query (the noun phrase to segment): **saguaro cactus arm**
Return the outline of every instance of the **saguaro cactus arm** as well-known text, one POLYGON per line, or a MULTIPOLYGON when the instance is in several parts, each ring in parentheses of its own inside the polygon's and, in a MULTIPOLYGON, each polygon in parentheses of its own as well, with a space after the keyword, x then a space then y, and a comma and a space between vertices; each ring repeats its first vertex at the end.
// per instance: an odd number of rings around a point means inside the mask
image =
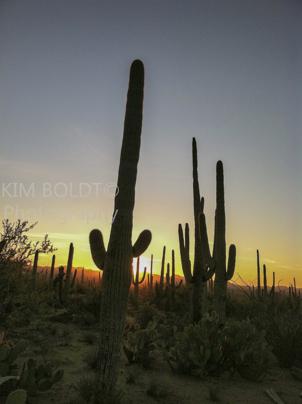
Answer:
POLYGON ((136 287, 137 286, 142 283, 143 283, 145 279, 146 273, 147 268, 145 266, 144 269, 143 275, 140 281, 139 278, 139 271, 140 263, 140 259, 138 256, 136 266, 136 270, 135 277, 133 273, 133 283, 136 287))
POLYGON ((163 288, 164 284, 165 268, 165 260, 166 250, 166 246, 164 246, 163 249, 161 265, 160 281, 159 286, 160 284, 160 288, 163 288))
POLYGON ((144 253, 144 252, 148 247, 151 242, 152 236, 151 232, 149 230, 146 230, 142 231, 134 244, 132 248, 132 251, 133 257, 137 257, 144 253))
POLYGON ((189 227, 188 223, 186 223, 185 228, 185 237, 184 237, 182 225, 180 223, 178 226, 179 243, 181 260, 182 267, 186 283, 190 283, 192 280, 191 264, 189 256, 189 227))
POLYGON ((101 270, 103 270, 105 261, 106 254, 106 250, 104 244, 103 236, 101 231, 97 229, 95 229, 90 232, 89 238, 91 253, 94 262, 97 267, 101 270))
POLYGON ((231 280, 233 276, 235 271, 236 257, 236 246, 233 244, 231 244, 229 248, 229 252, 227 269, 226 276, 227 281, 231 280))
MULTIPOLYGON (((202 254, 203 276, 203 281, 205 282, 212 278, 215 272, 216 264, 215 259, 211 257, 210 249, 209 244, 207 230, 205 214, 202 212, 200 215, 200 232, 201 244, 202 254)), ((204 200, 202 197, 202 207, 204 204, 204 200)))

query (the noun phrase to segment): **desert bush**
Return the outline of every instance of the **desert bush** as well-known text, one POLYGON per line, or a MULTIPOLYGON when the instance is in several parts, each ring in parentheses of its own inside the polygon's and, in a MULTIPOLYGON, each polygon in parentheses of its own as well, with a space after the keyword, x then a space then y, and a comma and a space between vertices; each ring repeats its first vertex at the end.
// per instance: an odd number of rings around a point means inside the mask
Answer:
POLYGON ((196 376, 203 377, 209 374, 215 374, 220 370, 223 362, 222 341, 222 332, 220 324, 217 317, 206 316, 199 322, 195 324, 191 324, 184 328, 184 330, 175 334, 175 344, 170 348, 168 356, 168 362, 170 366, 174 371, 186 374, 190 374, 196 376))
POLYGON ((264 331, 258 331, 255 325, 249 320, 239 321, 233 320, 229 320, 224 327, 222 332, 223 338, 222 344, 223 352, 223 367, 228 370, 237 371, 243 377, 248 379, 257 381, 264 375, 268 368, 271 358, 271 354, 266 341, 264 331))
POLYGON ((257 380, 265 373, 269 363, 270 353, 263 332, 259 332, 253 324, 248 320, 243 321, 229 320, 223 326, 215 315, 207 315, 199 323, 189 325, 181 332, 176 333, 175 344, 169 349, 168 362, 173 370, 182 373, 189 374, 200 377, 204 377, 208 375, 217 375, 224 371, 229 371, 233 372, 238 371, 240 375, 248 379, 257 380))
POLYGON ((298 366, 302 366, 302 315, 291 311, 287 311, 274 316, 272 316, 264 326, 267 328, 267 341, 271 346, 273 352, 277 358, 281 367, 287 368, 295 365, 298 366))
POLYGON ((70 401, 69 404, 120 404, 122 397, 122 393, 116 390, 111 392, 103 391, 101 387, 98 385, 95 375, 91 376, 87 376, 80 379, 77 384, 73 386, 77 393, 78 397, 70 401))
POLYGON ((141 364, 145 368, 150 368, 153 360, 153 353, 157 348, 157 343, 156 343, 158 336, 156 328, 156 323, 152 322, 145 328, 138 328, 132 331, 129 331, 124 342, 123 349, 129 363, 130 364, 136 363, 141 364))

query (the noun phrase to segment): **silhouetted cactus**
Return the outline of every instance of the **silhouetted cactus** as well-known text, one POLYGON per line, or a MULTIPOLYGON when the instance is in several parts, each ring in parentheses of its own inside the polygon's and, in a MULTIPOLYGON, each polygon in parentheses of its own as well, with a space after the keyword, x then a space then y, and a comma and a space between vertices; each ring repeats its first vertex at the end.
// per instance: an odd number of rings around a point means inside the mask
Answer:
POLYGON ((52 259, 50 272, 49 283, 51 287, 53 283, 54 274, 55 264, 55 262, 56 256, 54 255, 53 254, 52 259))
POLYGON ((36 288, 37 271, 38 265, 39 252, 38 250, 35 252, 33 265, 32 270, 32 289, 35 290, 36 288))
POLYGON ((139 291, 139 285, 143 283, 145 279, 146 273, 147 268, 145 266, 144 269, 143 275, 140 281, 139 276, 140 258, 141 257, 137 257, 137 261, 135 277, 133 273, 134 296, 138 297, 139 291))
POLYGON ((264 284, 263 291, 263 295, 266 296, 267 296, 268 292, 267 281, 267 275, 266 266, 267 265, 263 264, 263 286, 264 284))
POLYGON ((166 287, 169 287, 170 285, 170 263, 167 263, 166 276, 166 287))
POLYGON ((63 302, 63 283, 65 275, 64 268, 65 267, 61 266, 58 269, 58 273, 53 282, 54 289, 57 289, 59 302, 62 304, 63 302))
POLYGON ((193 287, 192 292, 192 318, 194 322, 199 321, 202 315, 202 303, 205 283, 214 275, 215 267, 215 263, 210 254, 205 217, 203 213, 204 205, 204 198, 200 198, 199 182, 198 177, 198 162, 196 141, 193 137, 192 146, 193 182, 193 195, 194 217, 194 254, 193 273, 191 269, 191 264, 189 256, 190 243, 189 240, 189 225, 185 224, 185 238, 183 234, 183 230, 181 225, 178 226, 179 240, 181 260, 186 283, 191 283, 193 287))
POLYGON ((165 247, 164 245, 162 254, 161 269, 160 276, 159 289, 162 293, 164 287, 165 275, 165 263, 166 249, 166 245, 165 247))
POLYGON ((83 285, 84 282, 84 278, 85 280, 84 276, 85 278, 84 269, 85 268, 82 268, 81 275, 81 282, 83 285))
POLYGON ((228 262, 226 266, 226 243, 225 234, 226 230, 225 219, 224 183, 223 169, 223 165, 221 161, 218 161, 216 167, 216 200, 215 225, 213 255, 215 262, 214 298, 214 308, 222 320, 225 316, 225 311, 227 287, 227 282, 232 279, 235 270, 236 254, 236 248, 234 244, 230 244, 229 251, 228 262))
POLYGON ((258 248, 257 250, 257 291, 258 299, 261 295, 261 282, 260 265, 260 256, 258 248))
POLYGON ((66 268, 66 274, 64 290, 64 298, 67 298, 71 285, 71 277, 73 258, 74 252, 74 248, 73 243, 70 243, 69 249, 68 260, 66 268))
POLYGON ((74 288, 75 283, 77 275, 77 269, 74 270, 76 271, 74 271, 71 283, 71 289, 74 288))
POLYGON ((190 248, 189 227, 188 223, 186 223, 185 226, 185 235, 184 237, 182 226, 180 223, 178 226, 178 230, 179 240, 180 252, 182 267, 186 283, 186 284, 190 284, 192 279, 191 267, 191 263, 189 255, 190 248))
POLYGON ((132 277, 131 271, 132 259, 142 254, 148 247, 151 241, 151 231, 145 230, 141 233, 132 247, 133 212, 135 200, 135 188, 140 148, 143 102, 144 74, 144 67, 142 61, 136 60, 131 65, 122 147, 121 152, 117 186, 118 192, 115 198, 114 211, 114 218, 111 228, 110 237, 107 252, 105 248, 102 233, 98 230, 93 230, 90 234, 90 246, 93 259, 98 268, 103 270, 101 316, 99 346, 97 358, 99 379, 99 384, 102 389, 109 391, 113 389, 116 384, 121 345, 123 335, 127 305, 128 295, 132 277))
POLYGON ((152 291, 153 287, 153 254, 151 254, 150 270, 150 274, 148 275, 149 279, 149 287, 152 291))

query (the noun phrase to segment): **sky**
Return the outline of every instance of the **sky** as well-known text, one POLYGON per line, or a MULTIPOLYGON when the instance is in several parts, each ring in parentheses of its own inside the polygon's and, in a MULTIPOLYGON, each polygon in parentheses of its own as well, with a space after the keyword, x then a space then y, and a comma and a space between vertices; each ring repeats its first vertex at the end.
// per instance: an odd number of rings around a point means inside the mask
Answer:
MULTIPOLYGON (((0 199, 1 217, 13 220, 20 218, 38 222, 32 234, 33 239, 39 239, 47 232, 57 248, 58 263, 66 263, 69 242, 75 242, 74 266, 94 268, 89 249, 88 236, 91 229, 100 228, 108 242, 121 144, 129 70, 132 60, 140 58, 145 64, 145 92, 142 140, 137 182, 134 218, 133 243, 141 230, 148 228, 153 232, 152 244, 144 254, 142 265, 147 265, 152 252, 155 257, 155 272, 159 272, 162 246, 167 245, 168 257, 172 248, 176 249, 177 271, 181 275, 177 229, 178 223, 193 222, 191 148, 192 137, 197 138, 201 195, 205 196, 205 209, 209 231, 209 239, 213 240, 215 200, 215 163, 220 159, 224 162, 227 230, 227 244, 235 243, 237 247, 237 262, 235 282, 256 282, 256 248, 260 250, 262 262, 267 264, 269 281, 273 270, 281 284, 289 284, 294 276, 302 287, 302 186, 301 182, 302 162, 301 122, 302 104, 301 71, 302 3, 298 0, 187 0, 112 1, 92 0, 0 0, 0 199)), ((41 264, 49 264, 50 256, 41 257, 41 264)))

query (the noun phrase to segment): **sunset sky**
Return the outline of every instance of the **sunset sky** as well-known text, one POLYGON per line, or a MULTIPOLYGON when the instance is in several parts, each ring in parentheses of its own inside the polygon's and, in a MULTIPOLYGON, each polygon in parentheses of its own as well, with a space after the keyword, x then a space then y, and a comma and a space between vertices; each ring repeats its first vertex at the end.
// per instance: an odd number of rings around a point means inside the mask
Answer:
MULTIPOLYGON (((39 222, 32 235, 35 239, 48 233, 58 250, 59 262, 65 265, 69 242, 75 242, 74 265, 94 268, 89 252, 88 233, 95 227, 102 229, 106 242, 109 235, 122 135, 129 68, 133 59, 141 58, 145 65, 145 94, 141 152, 137 179, 133 242, 141 230, 148 228, 153 232, 153 240, 142 261, 147 262, 152 252, 155 256, 157 273, 163 244, 176 250, 178 266, 176 271, 180 274, 177 225, 188 221, 192 225, 193 207, 192 200, 191 137, 197 138, 201 194, 205 196, 205 208, 211 241, 213 237, 215 199, 215 165, 218 158, 224 162, 227 222, 227 242, 237 245, 237 274, 250 283, 256 279, 256 248, 260 249, 262 259, 267 265, 271 281, 271 271, 276 271, 277 279, 286 285, 294 276, 302 287, 302 155, 301 126, 302 103, 301 72, 302 4, 300 0, 185 0, 113 1, 91 0, 0 0, 0 125, 1 143, 0 154, 1 218, 21 218, 39 222)), ((41 264, 48 264, 51 257, 41 257, 41 264)))

